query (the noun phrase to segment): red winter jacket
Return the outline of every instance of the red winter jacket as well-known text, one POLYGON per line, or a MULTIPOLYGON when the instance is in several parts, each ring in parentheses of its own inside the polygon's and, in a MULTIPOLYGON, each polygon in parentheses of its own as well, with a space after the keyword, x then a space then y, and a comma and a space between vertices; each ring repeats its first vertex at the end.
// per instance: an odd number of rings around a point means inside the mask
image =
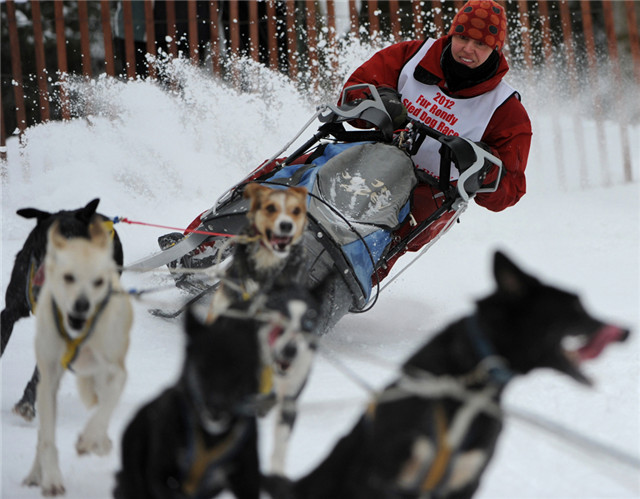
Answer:
MULTIPOLYGON (((503 177, 496 192, 476 194, 475 199, 478 204, 492 211, 500 211, 515 204, 526 192, 525 168, 527 163, 532 134, 530 120, 518 97, 514 95, 495 111, 481 140, 491 147, 493 154, 500 158, 504 165, 503 177)), ((379 51, 352 73, 344 88, 352 85, 366 83, 376 86, 387 86, 397 90, 399 76, 404 65, 422 45, 423 41, 408 41, 395 44, 379 51)), ((449 41, 449 35, 437 40, 418 65, 439 78, 438 86, 444 92, 457 97, 469 97, 479 95, 496 87, 508 71, 509 67, 504 55, 500 53, 500 62, 496 74, 488 80, 472 87, 466 88, 454 93, 447 90, 442 69, 440 63, 442 52, 449 41)), ((487 175, 485 183, 489 184, 497 178, 497 167, 487 175)))

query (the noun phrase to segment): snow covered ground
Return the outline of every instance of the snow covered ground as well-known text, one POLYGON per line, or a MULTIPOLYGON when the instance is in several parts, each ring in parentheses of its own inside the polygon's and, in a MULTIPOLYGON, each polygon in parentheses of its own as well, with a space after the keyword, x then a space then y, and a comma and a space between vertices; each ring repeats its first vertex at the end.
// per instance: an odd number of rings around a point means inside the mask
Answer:
MULTIPOLYGON (((614 345, 585 369, 596 382, 594 390, 583 387, 565 377, 544 370, 513 382, 506 391, 505 405, 533 412, 638 459, 640 455, 640 266, 639 183, 621 183, 621 159, 613 155, 606 165, 612 173, 612 185, 601 187, 599 165, 591 167, 589 187, 580 188, 578 159, 586 154, 593 164, 594 127, 586 123, 586 150, 576 145, 572 120, 560 124, 563 130, 565 187, 559 187, 552 121, 535 107, 529 108, 536 133, 528 168, 529 192, 516 207, 494 214, 472 204, 458 225, 382 293, 375 307, 365 314, 347 316, 322 342, 322 350, 303 398, 288 463, 291 476, 299 476, 314 467, 355 420, 366 402, 367 392, 335 365, 340 362, 375 389, 394 375, 393 367, 450 321, 472 310, 474 301, 493 290, 490 264, 494 250, 502 249, 527 270, 552 283, 579 292, 591 313, 631 328, 635 334, 624 344, 614 345)), ((16 138, 9 141, 8 162, 2 166, 2 291, 6 288, 15 256, 33 225, 14 214, 17 209, 30 206, 53 211, 79 207, 95 197, 101 197, 100 212, 156 224, 184 228, 198 213, 210 207, 220 194, 284 145, 313 113, 313 105, 281 78, 256 72, 255 92, 239 94, 190 70, 182 68, 182 93, 170 93, 144 82, 117 83, 101 80, 79 90, 78 96, 86 100, 91 117, 29 128, 20 147, 16 138)), ((477 495, 481 498, 640 498, 640 469, 618 462, 605 453, 568 444, 562 434, 549 434, 509 417, 495 457, 477 495)), ((181 364, 183 343, 180 320, 167 321, 149 315, 147 309, 159 306, 174 309, 183 297, 171 286, 134 303, 136 313, 127 365, 130 377, 110 428, 115 444, 137 408, 175 380, 181 364)), ((1 363, 1 497, 9 499, 39 497, 39 490, 20 486, 35 454, 37 423, 24 421, 10 412, 33 370, 33 318, 18 322, 1 363)), ((108 458, 77 457, 73 448, 77 432, 88 416, 76 395, 73 375, 65 376, 59 395, 58 444, 68 499, 109 498, 119 461, 119 444, 108 458)), ((125 249, 125 265, 156 251, 156 238, 168 230, 121 224, 117 226, 125 249)), ((141 289, 171 283, 164 270, 146 274, 123 273, 126 287, 141 289)), ((271 442, 271 418, 261 422, 261 456, 267 459, 271 442)), ((613 152, 619 128, 606 124, 607 144, 613 152)), ((636 145, 633 159, 634 179, 640 176, 640 154, 636 145)), ((630 128, 632 144, 640 144, 640 127, 630 128)), ((395 270, 412 261, 405 255, 395 270)))

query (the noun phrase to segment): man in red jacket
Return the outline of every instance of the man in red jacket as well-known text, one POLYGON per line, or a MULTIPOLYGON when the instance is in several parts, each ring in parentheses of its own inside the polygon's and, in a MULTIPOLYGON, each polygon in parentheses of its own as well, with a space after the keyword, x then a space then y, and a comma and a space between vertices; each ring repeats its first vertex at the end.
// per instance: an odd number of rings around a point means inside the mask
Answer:
MULTIPOLYGON (((464 137, 478 143, 503 161, 503 170, 497 191, 492 193, 478 193, 474 198, 478 204, 492 211, 500 211, 515 204, 526 192, 525 170, 532 136, 530 120, 520 100, 519 93, 502 80, 510 68, 502 52, 506 36, 507 21, 504 9, 496 2, 489 0, 469 0, 457 13, 448 34, 438 39, 401 42, 383 49, 353 72, 344 87, 365 83, 376 85, 395 124, 401 125, 406 113, 410 117, 446 134, 464 137)), ((429 216, 438 206, 437 187, 422 182, 416 189, 412 203, 412 215, 419 222, 429 216)), ((438 152, 440 144, 434 140, 427 139, 413 158, 416 167, 438 179, 440 159, 438 152)), ((441 223, 412 242, 408 249, 414 252, 435 237, 445 224, 441 223)), ((494 165, 485 172, 484 184, 489 185, 497 180, 498 168, 494 165)), ((460 173, 452 166, 450 180, 455 181, 460 173)), ((395 259, 378 275, 383 278, 395 259)), ((355 94, 346 96, 347 101, 363 96, 355 94)))

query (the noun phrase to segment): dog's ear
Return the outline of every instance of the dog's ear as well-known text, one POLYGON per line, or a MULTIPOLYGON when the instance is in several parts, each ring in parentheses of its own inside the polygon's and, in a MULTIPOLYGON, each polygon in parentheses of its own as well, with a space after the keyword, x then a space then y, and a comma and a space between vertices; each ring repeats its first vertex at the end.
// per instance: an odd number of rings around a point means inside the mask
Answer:
POLYGON ((27 219, 36 218, 38 223, 50 217, 52 213, 40 210, 33 208, 25 208, 23 209, 19 209, 16 213, 20 216, 27 219))
POLYGON ((100 218, 95 215, 91 220, 88 229, 90 239, 92 244, 101 248, 107 247, 110 241, 110 236, 108 231, 104 224, 100 218))
POLYGON ((48 234, 49 247, 59 250, 64 248, 67 244, 67 240, 62 234, 60 230, 60 224, 59 220, 55 220, 49 229, 48 234))
POLYGON ((261 201, 265 192, 271 189, 258 183, 253 182, 246 185, 243 194, 244 198, 251 200, 250 212, 253 212, 260 208, 261 201))
POLYGON ((306 187, 294 186, 290 187, 289 186, 289 191, 300 198, 303 201, 305 201, 308 194, 308 191, 306 187))
POLYGON ((243 197, 246 199, 251 199, 255 197, 260 189, 264 187, 259 184, 259 183, 252 182, 245 185, 243 193, 243 197))
POLYGON ((91 201, 83 208, 77 211, 76 218, 79 220, 89 224, 96 212, 100 199, 96 198, 91 201))
POLYGON ((494 258, 494 276, 499 289, 509 295, 516 297, 521 297, 525 296, 530 288, 538 282, 535 278, 525 273, 502 252, 496 251, 494 258))

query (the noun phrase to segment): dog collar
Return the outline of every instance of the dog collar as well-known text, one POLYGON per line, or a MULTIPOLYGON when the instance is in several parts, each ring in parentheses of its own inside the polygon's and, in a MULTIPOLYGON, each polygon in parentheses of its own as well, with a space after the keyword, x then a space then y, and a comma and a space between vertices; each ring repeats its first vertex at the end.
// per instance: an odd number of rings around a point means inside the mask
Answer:
POLYGON ((111 297, 112 290, 110 285, 107 294, 92 316, 88 318, 80 335, 76 338, 72 338, 66 329, 64 323, 64 316, 52 297, 52 309, 57 331, 66 344, 66 349, 60 360, 63 368, 73 372, 71 365, 77 356, 79 347, 88 339, 93 332, 98 319, 111 297))
POLYGON ((474 350, 480 359, 476 370, 484 373, 493 381, 499 385, 504 386, 516 375, 511 369, 509 369, 504 359, 497 355, 493 346, 485 334, 480 324, 479 318, 477 312, 466 319, 466 330, 474 350))

